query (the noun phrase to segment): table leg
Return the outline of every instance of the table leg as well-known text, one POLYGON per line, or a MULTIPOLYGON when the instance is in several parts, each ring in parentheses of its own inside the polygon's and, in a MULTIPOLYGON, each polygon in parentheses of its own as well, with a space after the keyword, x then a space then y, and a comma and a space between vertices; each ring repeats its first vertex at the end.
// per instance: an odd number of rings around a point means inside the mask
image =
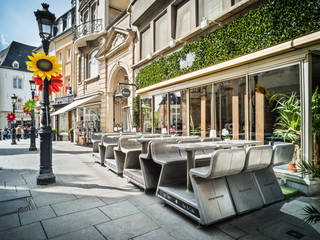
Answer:
POLYGON ((195 152, 193 151, 187 151, 187 191, 192 190, 192 187, 190 179, 189 174, 190 169, 195 167, 195 152))

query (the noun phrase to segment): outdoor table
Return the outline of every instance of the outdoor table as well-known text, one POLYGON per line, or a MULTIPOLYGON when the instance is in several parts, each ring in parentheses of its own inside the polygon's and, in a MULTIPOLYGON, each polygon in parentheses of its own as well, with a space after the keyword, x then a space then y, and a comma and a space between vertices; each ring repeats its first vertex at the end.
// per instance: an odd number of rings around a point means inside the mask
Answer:
POLYGON ((239 147, 251 145, 263 144, 263 142, 262 141, 242 140, 227 140, 223 141, 209 142, 189 143, 185 143, 175 144, 171 146, 177 146, 180 150, 185 151, 186 151, 187 155, 187 191, 191 190, 191 187, 189 173, 190 169, 195 167, 195 151, 202 150, 217 149, 229 147, 239 147))

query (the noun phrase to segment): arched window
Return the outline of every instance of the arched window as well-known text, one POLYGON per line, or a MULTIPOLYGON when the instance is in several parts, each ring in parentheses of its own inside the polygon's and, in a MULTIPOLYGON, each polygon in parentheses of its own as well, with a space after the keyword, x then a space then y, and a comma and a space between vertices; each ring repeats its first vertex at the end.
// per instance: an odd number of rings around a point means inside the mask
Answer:
POLYGON ((95 57, 96 53, 97 55, 98 50, 99 49, 95 50, 90 54, 89 53, 88 62, 88 74, 89 76, 87 77, 91 78, 94 77, 98 75, 98 69, 99 65, 98 61, 95 57))
POLYGON ((19 62, 17 61, 15 61, 12 63, 12 67, 15 69, 19 69, 19 62))

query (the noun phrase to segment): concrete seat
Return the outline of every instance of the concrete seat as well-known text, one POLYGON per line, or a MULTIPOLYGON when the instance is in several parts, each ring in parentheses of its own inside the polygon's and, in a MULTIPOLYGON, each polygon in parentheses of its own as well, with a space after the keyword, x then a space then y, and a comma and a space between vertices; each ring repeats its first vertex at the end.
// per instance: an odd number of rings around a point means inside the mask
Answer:
POLYGON ((115 138, 115 136, 119 136, 120 138, 120 134, 118 133, 114 133, 110 134, 111 133, 103 135, 103 136, 101 140, 101 143, 99 143, 99 158, 98 162, 104 167, 105 159, 108 158, 114 159, 114 155, 113 150, 118 144, 118 138, 115 138))
POLYGON ((234 175, 240 173, 243 169, 245 165, 245 150, 241 149, 222 149, 214 152, 211 156, 209 166, 190 169, 190 175, 195 197, 197 200, 197 206, 199 213, 199 222, 204 225, 207 225, 235 215, 236 214, 226 180, 226 176, 234 175))
POLYGON ((91 139, 91 141, 93 145, 93 151, 94 153, 98 153, 99 151, 99 150, 98 146, 101 141, 102 137, 105 133, 99 132, 95 132, 97 133, 93 133, 91 139))
POLYGON ((245 167, 241 173, 227 177, 227 181, 229 185, 230 190, 236 209, 237 213, 239 214, 263 207, 263 201, 260 193, 255 181, 254 176, 254 172, 264 169, 270 166, 272 158, 272 146, 255 146, 248 149, 246 156, 245 167))
POLYGON ((284 196, 282 192, 274 172, 273 167, 274 166, 280 165, 288 163, 292 160, 294 153, 295 148, 294 144, 288 143, 284 143, 282 144, 278 144, 273 146, 273 153, 271 163, 267 168, 254 172, 254 178, 259 190, 263 200, 264 206, 284 199, 284 196))
POLYGON ((114 153, 114 159, 105 159, 106 163, 106 166, 111 170, 118 174, 122 174, 124 168, 125 162, 127 162, 127 166, 131 166, 132 162, 130 161, 133 159, 138 159, 139 155, 141 152, 141 144, 137 142, 133 141, 129 141, 129 139, 139 138, 142 136, 136 135, 124 135, 119 138, 118 143, 118 147, 115 147, 113 151, 114 153))

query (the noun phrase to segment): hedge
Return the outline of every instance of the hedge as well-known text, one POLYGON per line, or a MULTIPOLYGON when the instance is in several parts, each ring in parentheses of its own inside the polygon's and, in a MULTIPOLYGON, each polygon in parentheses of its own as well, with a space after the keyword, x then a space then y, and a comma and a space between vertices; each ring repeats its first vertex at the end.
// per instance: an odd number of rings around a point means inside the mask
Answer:
POLYGON ((196 40, 187 44, 180 50, 170 55, 160 58, 149 65, 139 70, 136 79, 137 88, 139 89, 178 76, 218 63, 243 55, 266 48, 297 37, 316 31, 320 29, 320 0, 268 0, 257 8, 250 11, 241 17, 225 25, 219 29, 196 40), (179 62, 190 52, 194 53, 195 57, 192 65, 186 68, 180 69, 179 62))

